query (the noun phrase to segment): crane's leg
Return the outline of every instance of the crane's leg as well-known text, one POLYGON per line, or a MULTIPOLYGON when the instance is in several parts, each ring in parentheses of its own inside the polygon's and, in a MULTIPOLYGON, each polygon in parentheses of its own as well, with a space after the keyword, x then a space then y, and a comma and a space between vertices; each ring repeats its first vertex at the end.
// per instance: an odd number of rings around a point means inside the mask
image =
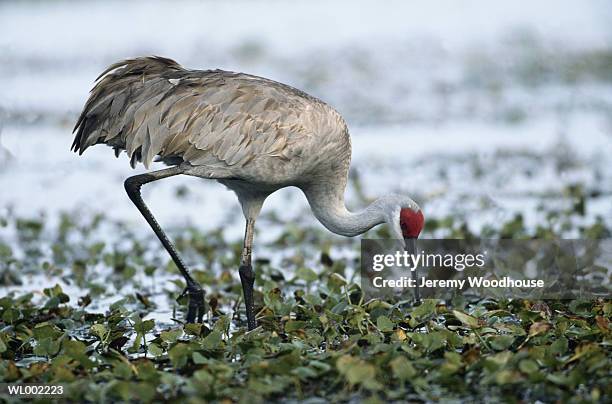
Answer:
POLYGON ((204 292, 200 285, 193 279, 184 263, 178 254, 175 247, 168 238, 144 202, 141 195, 141 186, 144 184, 183 173, 182 169, 178 167, 170 167, 170 168, 142 174, 130 177, 124 183, 125 188, 129 197, 141 213, 168 252, 174 262, 185 279, 187 287, 181 296, 187 294, 189 300, 187 317, 186 318, 187 323, 193 323, 197 319, 201 323, 204 313, 204 292))
POLYGON ((240 277, 242 285, 245 303, 248 327, 249 330, 253 330, 257 326, 255 316, 253 298, 253 290, 255 278, 251 263, 251 255, 255 220, 251 218, 247 218, 243 248, 241 256, 241 264, 239 270, 240 277))

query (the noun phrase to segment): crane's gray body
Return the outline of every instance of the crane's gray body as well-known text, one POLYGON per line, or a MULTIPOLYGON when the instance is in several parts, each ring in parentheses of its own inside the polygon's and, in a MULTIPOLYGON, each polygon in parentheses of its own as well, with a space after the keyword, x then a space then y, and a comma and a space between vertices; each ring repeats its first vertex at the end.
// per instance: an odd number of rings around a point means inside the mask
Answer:
POLYGON ((73 148, 81 153, 90 146, 101 142, 127 153, 133 165, 140 161, 147 167, 156 156, 166 163, 182 165, 190 174, 220 180, 228 185, 237 180, 256 185, 258 189, 272 191, 279 188, 293 185, 303 187, 325 178, 346 178, 351 156, 350 138, 344 120, 334 109, 321 101, 287 85, 256 76, 219 70, 187 70, 168 58, 149 57, 123 61, 109 67, 100 77, 76 125, 76 135, 73 148))

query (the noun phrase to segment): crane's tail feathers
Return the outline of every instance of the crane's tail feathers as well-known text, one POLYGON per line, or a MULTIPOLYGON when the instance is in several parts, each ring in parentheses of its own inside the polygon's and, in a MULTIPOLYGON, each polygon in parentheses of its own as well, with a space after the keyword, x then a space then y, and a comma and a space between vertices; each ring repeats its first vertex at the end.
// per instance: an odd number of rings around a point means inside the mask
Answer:
MULTIPOLYGON (((145 76, 150 77, 174 71, 184 70, 178 63, 170 59, 158 56, 151 56, 123 60, 107 67, 97 79, 83 110, 78 119, 73 130, 75 137, 71 147, 72 151, 82 154, 88 147, 98 143, 105 143, 115 148, 115 153, 126 148, 124 133, 125 117, 127 111, 134 112, 133 97, 143 90, 137 87, 143 81, 145 76)), ((130 154, 132 166, 142 159, 141 152, 133 149, 130 154)))

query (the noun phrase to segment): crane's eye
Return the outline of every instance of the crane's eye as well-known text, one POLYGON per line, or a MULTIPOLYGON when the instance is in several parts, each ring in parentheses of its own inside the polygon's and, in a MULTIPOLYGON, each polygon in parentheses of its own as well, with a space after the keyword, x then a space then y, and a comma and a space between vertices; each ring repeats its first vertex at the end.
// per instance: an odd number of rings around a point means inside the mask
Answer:
POLYGON ((421 232, 423 228, 424 222, 424 217, 422 212, 420 209, 415 212, 414 210, 407 208, 402 208, 400 211, 400 225, 404 238, 417 238, 421 232))

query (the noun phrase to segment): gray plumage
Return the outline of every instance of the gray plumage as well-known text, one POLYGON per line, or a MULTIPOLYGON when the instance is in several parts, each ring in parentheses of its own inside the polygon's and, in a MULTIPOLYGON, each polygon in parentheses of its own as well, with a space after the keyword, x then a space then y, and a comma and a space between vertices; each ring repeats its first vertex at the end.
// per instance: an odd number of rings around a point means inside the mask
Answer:
POLYGON ((168 58, 147 57, 122 61, 112 65, 101 74, 75 127, 76 134, 72 148, 81 154, 91 145, 102 143, 127 152, 133 166, 142 161, 147 168, 156 156, 167 162, 185 162, 192 166, 209 167, 211 177, 242 177, 248 164, 272 166, 298 158, 302 159, 319 144, 321 136, 336 136, 340 146, 345 148, 341 158, 350 158, 350 141, 345 123, 337 112, 319 100, 289 86, 256 76, 219 70, 187 70, 168 58))

